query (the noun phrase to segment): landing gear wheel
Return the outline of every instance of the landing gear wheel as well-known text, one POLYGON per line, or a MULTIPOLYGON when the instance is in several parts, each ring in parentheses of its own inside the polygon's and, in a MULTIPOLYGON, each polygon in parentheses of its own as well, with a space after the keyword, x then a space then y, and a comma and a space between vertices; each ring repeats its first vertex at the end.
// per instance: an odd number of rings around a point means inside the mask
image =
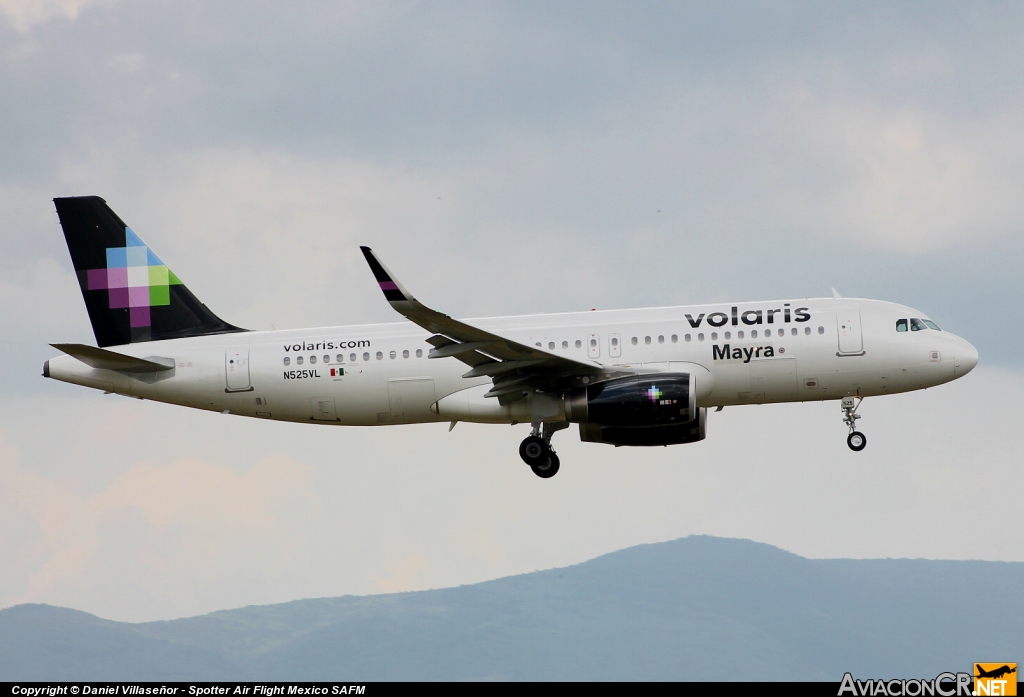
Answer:
POLYGON ((551 451, 548 455, 543 465, 531 465, 533 471, 538 477, 545 478, 551 478, 558 472, 560 464, 559 457, 551 451))
POLYGON ((547 458, 552 454, 549 445, 540 436, 529 436, 522 441, 519 450, 520 455, 524 462, 532 467, 542 465, 547 466, 547 458))
POLYGON ((866 446, 866 438, 863 433, 856 431, 852 431, 848 437, 847 442, 850 449, 856 452, 862 451, 866 446))

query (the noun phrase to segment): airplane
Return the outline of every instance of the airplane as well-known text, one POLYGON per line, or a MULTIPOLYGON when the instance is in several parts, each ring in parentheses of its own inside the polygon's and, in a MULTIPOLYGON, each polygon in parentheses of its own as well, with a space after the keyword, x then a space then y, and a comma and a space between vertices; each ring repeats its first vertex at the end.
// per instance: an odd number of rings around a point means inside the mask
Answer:
POLYGON ((941 329, 922 312, 891 302, 841 297, 833 288, 832 297, 560 313, 458 320, 420 303, 368 247, 360 248, 387 302, 405 319, 393 323, 252 332, 225 322, 208 309, 99 196, 53 199, 98 345, 51 344, 63 354, 44 363, 43 376, 121 395, 253 418, 323 425, 367 426, 439 422, 531 425, 519 449, 522 460, 542 479, 554 476, 561 466, 551 436, 577 423, 581 441, 619 446, 664 446, 704 440, 709 410, 736 405, 839 400, 850 450, 863 451, 868 440, 856 427, 863 398, 929 388, 964 376, 976 366, 979 352, 965 340, 941 329))
POLYGON ((979 664, 976 664, 976 678, 990 678, 997 679, 1009 674, 1016 672, 1016 663, 1012 668, 1008 665, 1005 664, 998 668, 988 671, 981 668, 979 664))

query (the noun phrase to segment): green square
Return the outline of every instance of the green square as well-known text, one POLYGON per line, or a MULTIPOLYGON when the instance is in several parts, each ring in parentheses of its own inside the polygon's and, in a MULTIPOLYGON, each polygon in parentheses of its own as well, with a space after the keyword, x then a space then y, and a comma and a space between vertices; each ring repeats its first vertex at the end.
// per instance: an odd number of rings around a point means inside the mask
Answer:
POLYGON ((166 306, 170 304, 169 295, 169 287, 166 285, 154 285, 149 287, 150 297, 150 306, 166 306))
POLYGON ((181 285, 182 283, 174 273, 168 269, 168 285, 181 285))
POLYGON ((167 286, 169 282, 169 271, 167 267, 162 265, 148 266, 148 272, 149 284, 151 287, 156 286, 167 286))

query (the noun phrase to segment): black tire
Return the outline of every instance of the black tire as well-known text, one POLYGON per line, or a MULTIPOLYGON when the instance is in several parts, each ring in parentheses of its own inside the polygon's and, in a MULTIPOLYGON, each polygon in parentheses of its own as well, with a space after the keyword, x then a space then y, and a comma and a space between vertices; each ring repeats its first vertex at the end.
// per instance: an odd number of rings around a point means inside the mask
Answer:
POLYGON ((546 463, 546 459, 550 454, 550 449, 548 445, 541 437, 535 436, 529 436, 522 441, 519 449, 519 453, 524 462, 532 467, 541 463, 546 463))
POLYGON ((558 457, 555 453, 550 452, 543 467, 536 465, 532 466, 534 474, 542 478, 550 478, 557 474, 560 466, 560 462, 558 457))
POLYGON ((862 451, 866 446, 867 440, 863 433, 855 431, 848 436, 847 443, 850 449, 856 452, 862 451))

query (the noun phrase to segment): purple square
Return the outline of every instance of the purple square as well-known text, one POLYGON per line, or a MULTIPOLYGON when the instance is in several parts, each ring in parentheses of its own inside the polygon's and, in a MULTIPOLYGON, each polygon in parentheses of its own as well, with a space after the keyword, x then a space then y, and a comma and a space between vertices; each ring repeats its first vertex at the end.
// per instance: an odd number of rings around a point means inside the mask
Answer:
POLYGON ((130 327, 146 327, 151 325, 150 310, 149 306, 143 307, 130 307, 130 327))
POLYGON ((129 305, 129 294, 127 288, 110 288, 108 292, 109 294, 109 305, 111 309, 127 308, 129 305))
POLYGON ((105 289, 108 287, 107 282, 107 269, 91 269, 87 271, 87 279, 88 289, 91 290, 105 289))
POLYGON ((107 269, 107 287, 112 288, 128 288, 128 269, 123 267, 120 268, 113 268, 107 269))
POLYGON ((148 286, 141 287, 128 287, 129 299, 129 307, 148 307, 150 304, 149 299, 150 291, 148 286))

